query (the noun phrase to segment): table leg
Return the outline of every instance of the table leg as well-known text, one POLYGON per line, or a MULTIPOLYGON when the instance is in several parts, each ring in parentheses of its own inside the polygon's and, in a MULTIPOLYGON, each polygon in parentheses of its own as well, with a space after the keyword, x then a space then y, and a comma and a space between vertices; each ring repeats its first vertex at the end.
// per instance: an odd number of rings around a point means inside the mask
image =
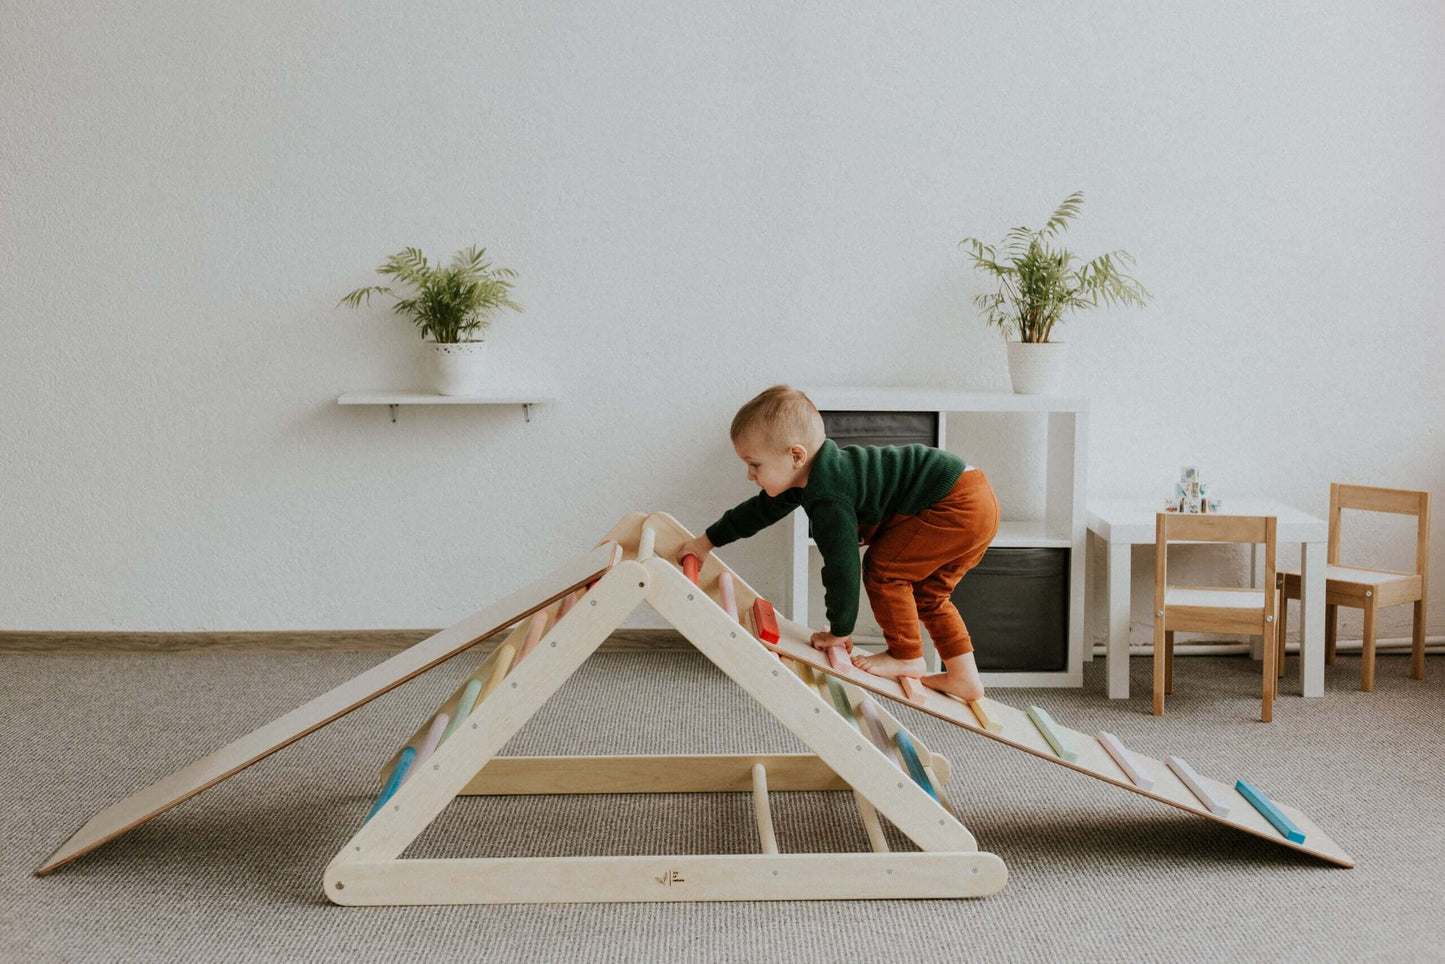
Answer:
POLYGON ((1302 692, 1305 697, 1319 697, 1324 695, 1324 645, 1326 545, 1323 541, 1301 544, 1300 638, 1302 677, 1302 692))
MULTIPOLYGON (((1249 584, 1250 588, 1259 588, 1259 544, 1251 543, 1249 548, 1250 558, 1250 579, 1249 584)), ((1263 636, 1253 635, 1250 638, 1250 652, 1252 660, 1259 661, 1263 659, 1263 636)))
POLYGON ((1088 664, 1093 658, 1095 617, 1094 612, 1098 591, 1096 587, 1097 567, 1094 561, 1095 536, 1092 530, 1086 529, 1084 539, 1084 580, 1085 592, 1083 642, 1083 661, 1088 664))
POLYGON ((1112 699, 1127 699, 1129 695, 1130 676, 1129 671, 1129 647, 1131 572, 1131 544, 1110 542, 1105 545, 1108 572, 1106 597, 1109 616, 1107 650, 1108 696, 1112 699))

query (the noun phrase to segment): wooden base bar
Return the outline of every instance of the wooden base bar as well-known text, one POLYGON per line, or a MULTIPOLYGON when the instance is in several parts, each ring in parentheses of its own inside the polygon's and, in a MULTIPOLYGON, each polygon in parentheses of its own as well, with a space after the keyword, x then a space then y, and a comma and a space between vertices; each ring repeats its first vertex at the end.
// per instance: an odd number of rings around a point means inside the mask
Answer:
POLYGON ((713 755, 685 755, 513 757, 494 757, 462 790, 460 795, 631 793, 749 792, 753 789, 752 766, 761 764, 766 768, 769 787, 774 791, 811 791, 852 789, 815 754, 713 755))
POLYGON ((352 905, 392 905, 583 902, 638 902, 949 898, 978 898, 998 893, 1007 882, 1007 870, 998 855, 981 852, 957 853, 908 852, 900 853, 646 856, 408 860, 333 864, 325 874, 325 893, 334 903, 352 905))

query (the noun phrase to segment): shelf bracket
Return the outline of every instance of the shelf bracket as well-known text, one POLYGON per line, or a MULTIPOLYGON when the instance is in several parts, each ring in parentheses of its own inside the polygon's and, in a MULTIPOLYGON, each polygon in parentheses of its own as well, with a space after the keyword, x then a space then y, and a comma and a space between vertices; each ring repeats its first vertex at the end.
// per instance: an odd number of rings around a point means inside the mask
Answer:
POLYGON ((394 425, 397 422, 398 404, 387 404, 390 411, 391 421, 394 425))

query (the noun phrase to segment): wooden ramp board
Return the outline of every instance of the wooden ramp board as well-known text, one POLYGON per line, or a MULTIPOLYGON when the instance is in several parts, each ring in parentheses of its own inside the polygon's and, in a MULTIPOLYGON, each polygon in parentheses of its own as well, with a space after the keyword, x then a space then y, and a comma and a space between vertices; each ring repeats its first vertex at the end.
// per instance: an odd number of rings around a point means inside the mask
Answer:
MULTIPOLYGON (((767 648, 878 695, 883 696, 987 738, 1135 793, 1347 868, 1354 866, 1354 859, 1302 813, 1292 807, 1275 803, 1306 835, 1303 844, 1289 841, 1230 784, 1207 780, 1208 786, 1222 799, 1231 804, 1230 816, 1220 817, 1209 812, 1166 764, 1129 747, 1135 758, 1156 783, 1149 791, 1134 784, 1093 735, 1058 726, 1079 756, 1074 763, 1060 758, 1024 711, 992 699, 981 700, 987 717, 1004 726, 1001 734, 983 728, 965 702, 926 688, 922 700, 909 700, 896 681, 871 675, 854 667, 842 672, 830 665, 826 655, 809 644, 813 630, 777 614, 780 642, 767 648)), ((758 594, 742 577, 719 560, 715 551, 704 562, 699 582, 710 595, 716 592, 718 573, 731 572, 738 611, 747 613, 758 594)), ((647 524, 657 530, 657 546, 678 545, 692 534, 668 514, 657 512, 647 516, 647 524)), ((611 534, 629 551, 622 525, 611 534)), ((1268 779, 1260 774, 1241 774, 1260 782, 1268 779)))
POLYGON ((548 605, 606 572, 612 564, 615 546, 604 544, 449 628, 439 632, 296 709, 95 814, 34 872, 42 876, 240 771, 268 755, 331 722, 515 622, 548 605))

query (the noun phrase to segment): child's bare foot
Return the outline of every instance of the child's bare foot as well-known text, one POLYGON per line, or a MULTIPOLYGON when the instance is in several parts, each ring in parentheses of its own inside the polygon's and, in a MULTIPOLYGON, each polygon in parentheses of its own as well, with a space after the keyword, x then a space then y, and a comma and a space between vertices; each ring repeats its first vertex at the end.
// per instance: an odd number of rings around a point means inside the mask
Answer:
POLYGON ((984 696, 984 688, 980 678, 973 653, 969 652, 943 661, 945 672, 922 677, 923 684, 933 689, 950 694, 968 702, 979 700, 984 696))
POLYGON ((855 652, 852 656, 853 665, 871 674, 887 678, 896 678, 900 676, 921 676, 926 669, 926 664, 922 657, 911 659, 898 659, 886 653, 871 655, 855 652))

